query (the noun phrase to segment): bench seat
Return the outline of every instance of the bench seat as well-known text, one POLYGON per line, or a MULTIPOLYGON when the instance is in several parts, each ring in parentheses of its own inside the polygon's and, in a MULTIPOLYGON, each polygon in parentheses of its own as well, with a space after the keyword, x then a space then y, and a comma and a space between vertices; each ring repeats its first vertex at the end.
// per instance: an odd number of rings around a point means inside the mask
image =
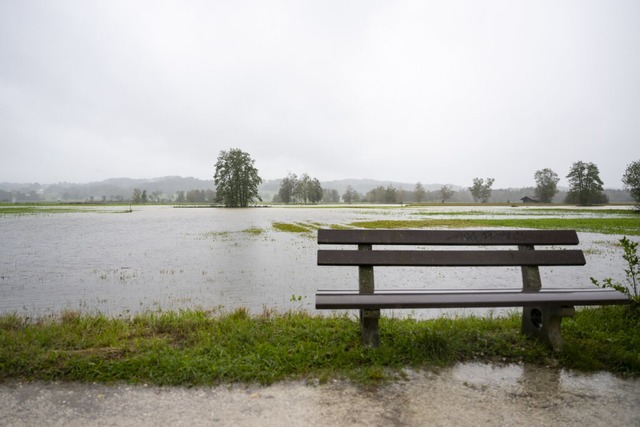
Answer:
POLYGON ((573 306, 623 304, 628 304, 628 298, 623 294, 614 290, 590 289, 547 288, 535 291, 529 291, 518 288, 502 289, 428 289, 377 290, 372 294, 363 294, 355 290, 319 290, 316 294, 316 309, 374 309, 453 308, 477 308, 547 306, 573 306))

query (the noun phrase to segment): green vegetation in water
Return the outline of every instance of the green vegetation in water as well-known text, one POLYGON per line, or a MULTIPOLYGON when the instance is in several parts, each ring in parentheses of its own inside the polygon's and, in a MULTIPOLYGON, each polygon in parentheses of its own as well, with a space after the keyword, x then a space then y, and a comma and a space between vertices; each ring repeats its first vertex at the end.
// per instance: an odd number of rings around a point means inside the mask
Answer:
POLYGON ((500 219, 449 219, 395 220, 361 221, 351 222, 350 226, 361 228, 382 228, 387 229, 410 228, 460 228, 483 227, 498 227, 544 229, 574 229, 581 232, 589 232, 606 234, 635 235, 640 235, 640 216, 633 217, 611 218, 564 218, 500 219))
POLYGON ((214 231, 203 233, 201 239, 209 239, 221 241, 227 241, 231 239, 235 236, 239 234, 243 234, 253 236, 253 237, 262 235, 267 231, 263 228, 255 227, 251 227, 240 231, 230 232, 232 231, 214 231))
POLYGON ((219 231, 221 232, 216 231, 212 231, 210 232, 204 233, 202 234, 203 238, 216 240, 221 239, 225 239, 231 236, 231 232, 225 231, 219 231))
POLYGON ((241 231, 244 233, 252 235, 260 235, 264 233, 265 231, 264 229, 257 227, 252 227, 241 231))
MULTIPOLYGON (((437 212, 427 211, 423 211, 415 212, 414 215, 419 216, 468 216, 491 215, 507 215, 507 212, 493 212, 485 211, 474 210, 470 211, 449 211, 451 212, 443 211, 437 212)), ((514 213, 515 216, 518 213, 514 213)))
POLYGON ((149 383, 161 385, 207 385, 238 382, 267 384, 287 379, 328 380, 334 378, 347 378, 362 385, 400 378, 405 368, 419 369, 477 360, 489 362, 550 364, 582 370, 604 370, 636 377, 640 374, 640 313, 637 306, 611 306, 579 310, 574 319, 564 319, 562 329, 565 345, 562 353, 556 353, 521 334, 519 314, 496 318, 463 317, 425 320, 382 318, 380 322, 381 348, 366 348, 361 342, 358 320, 347 316, 317 317, 299 312, 279 313, 268 312, 253 316, 241 309, 229 314, 214 314, 203 311, 189 311, 142 314, 128 319, 65 312, 59 318, 34 321, 15 315, 0 315, 0 381, 11 379, 24 380, 149 383))
POLYGON ((309 233, 316 230, 321 227, 316 223, 311 222, 307 223, 300 223, 302 222, 294 223, 289 223, 273 222, 273 228, 279 231, 285 232, 296 233, 309 233))

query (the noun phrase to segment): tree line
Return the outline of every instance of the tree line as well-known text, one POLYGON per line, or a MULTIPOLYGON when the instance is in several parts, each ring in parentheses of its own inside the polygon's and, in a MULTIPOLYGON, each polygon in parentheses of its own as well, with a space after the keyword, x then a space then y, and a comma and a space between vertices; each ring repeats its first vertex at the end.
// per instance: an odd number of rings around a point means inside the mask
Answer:
MULTIPOLYGON (((421 183, 417 183, 413 191, 381 186, 375 188, 362 195, 349 186, 341 196, 336 190, 323 188, 319 180, 304 173, 300 176, 291 172, 282 179, 278 193, 273 197, 273 202, 286 204, 295 203, 337 203, 341 200, 345 203, 417 203, 438 201, 445 203, 455 198, 457 192, 450 186, 443 186, 437 191, 427 192, 421 183)), ((227 151, 221 151, 215 166, 214 181, 217 191, 186 194, 178 193, 176 202, 215 202, 230 207, 244 207, 261 200, 257 187, 263 182, 254 161, 249 154, 239 149, 231 149, 227 151)), ((604 204, 608 202, 598 168, 594 163, 579 161, 572 165, 566 177, 570 187, 564 199, 565 203, 583 205, 604 204)), ((533 202, 550 203, 559 192, 557 185, 560 179, 556 172, 548 168, 544 168, 535 172, 533 176, 535 183, 533 202)), ((640 206, 640 160, 627 165, 622 182, 636 203, 640 206)), ((495 179, 475 177, 468 190, 475 203, 487 203, 491 198, 495 179)), ((146 193, 134 191, 133 199, 144 203, 146 193)))
POLYGON ((319 180, 316 178, 311 178, 308 174, 304 173, 299 177, 293 173, 289 173, 286 177, 282 179, 280 188, 278 192, 274 197, 273 203, 283 203, 287 204, 294 203, 318 203, 322 201, 325 195, 319 180))
POLYGON ((160 203, 174 202, 177 203, 210 203, 212 204, 216 202, 216 193, 213 189, 201 190, 178 191, 173 195, 166 195, 158 191, 150 193, 143 189, 134 188, 129 201, 135 204, 160 203))
MULTIPOLYGON (((249 154, 237 149, 220 152, 214 177, 217 190, 216 201, 232 207, 247 206, 260 198, 257 189, 262 180, 249 154)), ((455 196, 456 191, 447 185, 435 192, 427 192, 421 183, 417 183, 413 192, 397 189, 392 186, 379 186, 362 195, 349 186, 340 198, 346 203, 368 202, 373 203, 398 203, 415 202, 420 203, 436 197, 444 204, 455 196)), ((604 191, 598 168, 594 163, 579 161, 572 164, 567 177, 570 187, 565 197, 565 203, 583 205, 606 204, 608 199, 604 191)), ((281 180, 280 188, 273 201, 277 203, 336 203, 339 197, 336 190, 322 188, 319 180, 304 173, 299 177, 292 172, 281 180)), ((551 203, 558 192, 557 185, 560 179, 556 172, 548 168, 544 168, 535 172, 533 176, 535 185, 533 202, 551 203)), ((635 161, 628 165, 622 179, 624 185, 636 203, 640 206, 640 161, 635 161)), ((495 179, 475 177, 468 189, 475 203, 487 203, 491 198, 495 179)))
MULTIPOLYGON (((291 172, 281 180, 280 188, 273 198, 273 203, 383 203, 387 204, 412 203, 465 203, 469 202, 484 203, 494 200, 501 202, 515 202, 528 195, 527 201, 549 203, 557 199, 569 204, 589 205, 628 201, 630 196, 640 210, 640 160, 629 163, 621 179, 625 190, 604 189, 597 165, 593 163, 580 161, 573 163, 566 177, 569 183, 569 190, 559 190, 557 185, 561 177, 549 167, 536 171, 533 176, 534 187, 513 189, 505 188, 494 190, 495 178, 474 178, 470 186, 465 188, 456 188, 446 185, 434 191, 427 191, 419 181, 412 190, 391 186, 379 186, 361 194, 352 187, 348 187, 342 194, 332 188, 323 188, 319 180, 304 173, 299 176, 291 172)), ((46 200, 47 194, 57 192, 59 200, 76 200, 82 198, 91 203, 123 202, 142 203, 215 203, 239 207, 246 206, 261 200, 257 188, 262 182, 254 161, 249 154, 237 149, 220 152, 216 166, 214 178, 215 189, 178 191, 173 194, 164 194, 156 187, 149 191, 135 187, 129 198, 124 194, 96 197, 88 194, 84 185, 79 189, 67 189, 63 184, 48 186, 46 191, 41 188, 35 190, 28 186, 0 189, 0 202, 10 203, 25 202, 35 202, 46 200)), ((106 193, 118 190, 112 185, 103 185, 98 191, 106 193)))
MULTIPOLYGON (((599 169, 595 163, 579 161, 572 164, 567 177, 570 188, 564 200, 566 204, 575 204, 584 206, 609 203, 603 188, 603 183, 599 175, 599 169)), ((559 191, 557 185, 560 179, 557 173, 548 168, 534 172, 534 178, 536 185, 534 192, 535 199, 530 199, 535 202, 550 203, 559 191)), ((482 178, 474 178, 473 185, 469 189, 475 201, 485 203, 490 200, 494 178, 487 178, 485 182, 482 178)))
POLYGON ((363 202, 370 203, 393 204, 436 202, 445 202, 450 200, 456 193, 451 186, 446 185, 435 191, 426 191, 422 183, 417 183, 412 192, 401 188, 397 188, 392 185, 375 187, 364 194, 357 192, 352 186, 348 186, 341 198, 343 202, 349 204, 363 202))

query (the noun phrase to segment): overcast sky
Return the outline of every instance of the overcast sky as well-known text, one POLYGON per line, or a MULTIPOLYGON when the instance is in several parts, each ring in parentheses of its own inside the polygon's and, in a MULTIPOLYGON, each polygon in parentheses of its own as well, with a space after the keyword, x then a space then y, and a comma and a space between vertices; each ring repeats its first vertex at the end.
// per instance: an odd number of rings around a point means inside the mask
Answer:
POLYGON ((360 178, 470 186, 474 177, 495 177, 494 188, 533 186, 535 170, 551 168, 564 178, 575 161, 595 162, 606 187, 619 188, 626 165, 640 158, 640 0, 559 1, 348 1, 78 0, 0 0, 0 182, 91 182, 113 177, 149 178, 175 174, 211 180, 219 151, 237 147, 249 153, 264 180, 283 177, 289 172, 306 173, 321 180, 360 178))

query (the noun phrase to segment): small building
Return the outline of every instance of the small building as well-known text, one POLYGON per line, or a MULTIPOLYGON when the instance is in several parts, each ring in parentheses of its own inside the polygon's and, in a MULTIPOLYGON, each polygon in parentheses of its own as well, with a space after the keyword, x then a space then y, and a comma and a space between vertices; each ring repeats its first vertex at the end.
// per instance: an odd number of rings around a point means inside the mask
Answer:
POLYGON ((531 198, 527 196, 524 197, 519 200, 523 201, 521 202, 526 204, 529 203, 539 203, 539 201, 535 199, 531 198))

